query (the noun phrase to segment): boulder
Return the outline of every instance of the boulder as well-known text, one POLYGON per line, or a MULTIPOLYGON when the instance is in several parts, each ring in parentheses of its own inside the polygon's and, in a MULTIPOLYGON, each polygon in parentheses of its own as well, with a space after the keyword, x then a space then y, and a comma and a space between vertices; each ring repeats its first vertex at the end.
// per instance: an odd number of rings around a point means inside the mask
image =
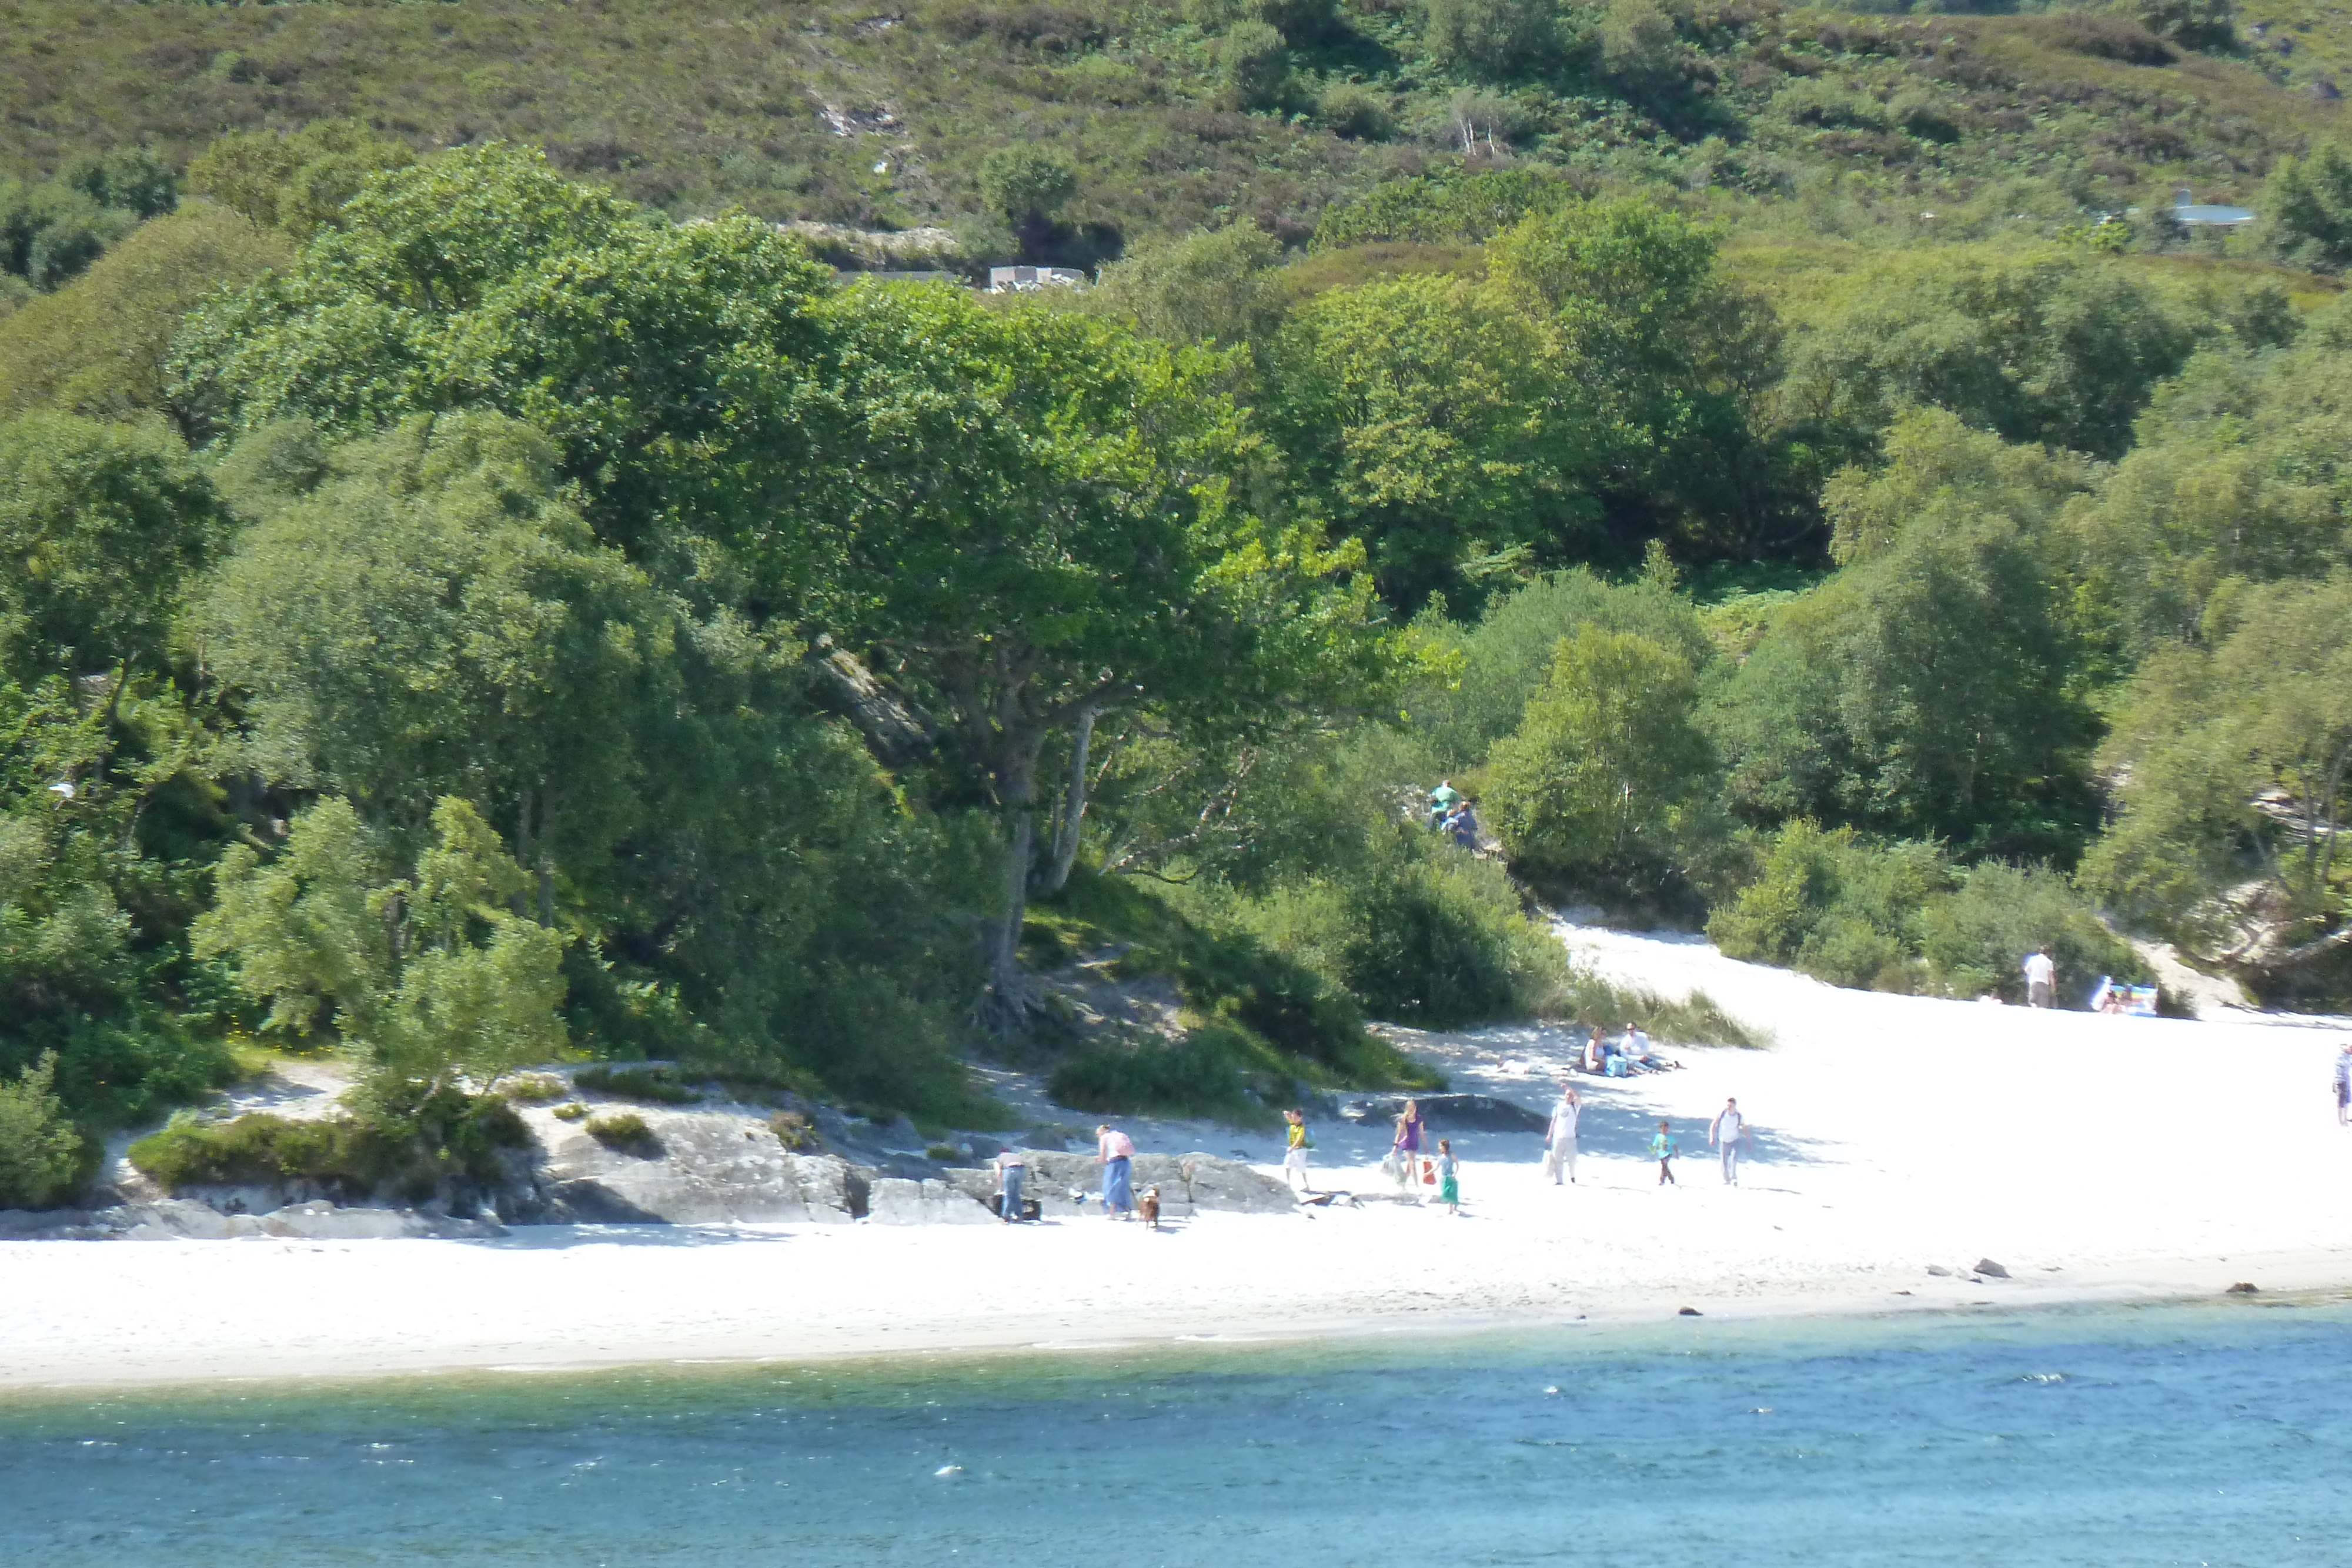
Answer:
POLYGON ((940 1179, 919 1180, 885 1177, 872 1182, 866 1217, 871 1223, 891 1225, 992 1223, 994 1218, 989 1208, 958 1185, 940 1179))
POLYGON ((2011 1277, 2009 1270, 1999 1262, 1987 1259, 1980 1259, 1974 1268, 1976 1273, 1991 1278, 2006 1280, 2011 1277))
POLYGON ((254 1225, 258 1234, 308 1239, 369 1239, 436 1238, 447 1239, 496 1237, 506 1233, 504 1228, 494 1223, 431 1215, 406 1208, 344 1207, 320 1200, 282 1207, 253 1219, 247 1217, 228 1217, 231 1222, 254 1225))
MULTIPOLYGON (((1197 1211, 1268 1213, 1294 1212, 1297 1202, 1288 1185, 1239 1162, 1197 1152, 1184 1155, 1139 1154, 1133 1161, 1132 1178, 1137 1194, 1155 1186, 1160 1190, 1163 1218, 1187 1218, 1197 1211)), ((1098 1210, 1102 1171, 1092 1154, 1026 1150, 1028 1175, 1024 1196, 1038 1199, 1046 1218, 1098 1210)), ((949 1169, 944 1176, 964 1193, 984 1204, 992 1203, 995 1184, 993 1169, 949 1169)))
POLYGON ((790 1153, 764 1123, 730 1116, 640 1109, 651 1137, 630 1150, 612 1150, 577 1126, 543 1114, 529 1118, 547 1146, 541 1176, 548 1220, 612 1223, 848 1222, 866 1210, 865 1179, 838 1156, 790 1153))

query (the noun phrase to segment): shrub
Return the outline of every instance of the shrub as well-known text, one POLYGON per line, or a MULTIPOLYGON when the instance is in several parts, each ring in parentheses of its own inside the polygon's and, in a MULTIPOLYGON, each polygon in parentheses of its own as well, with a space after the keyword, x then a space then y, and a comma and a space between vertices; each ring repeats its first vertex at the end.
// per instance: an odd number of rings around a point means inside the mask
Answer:
POLYGON ((1341 138, 1360 141, 1384 141, 1393 130, 1393 118, 1385 98, 1370 89, 1356 83, 1341 83, 1327 89, 1318 99, 1317 115, 1323 124, 1341 138))
POLYGON ((770 1130, 788 1152, 803 1152, 814 1149, 818 1144, 817 1134, 805 1114, 796 1111, 786 1110, 777 1113, 769 1123, 770 1130))
POLYGON ((1789 825, 1770 842, 1759 877, 1715 913, 1707 932, 1727 956, 1792 967, 1836 986, 1969 997, 1990 993, 2022 1001, 2021 957, 2046 944, 2067 982, 2067 993, 2086 998, 2095 974, 2140 981, 2147 972, 2136 952, 2105 927, 2065 874, 2042 867, 2016 867, 1996 862, 1955 869, 1932 841, 1872 841, 1845 828, 1828 831, 1804 820, 1789 825))
POLYGON ((963 1151, 952 1145, 944 1144, 932 1144, 926 1148, 926 1157, 934 1161, 951 1162, 966 1157, 963 1151))
POLYGON ((84 1140, 65 1116, 62 1103, 51 1091, 58 1057, 51 1051, 20 1073, 14 1083, 0 1082, 0 1208, 41 1208, 60 1202, 71 1193, 81 1174, 84 1140))
POLYGON ((552 1114, 558 1119, 568 1123, 581 1121, 589 1115, 590 1108, 583 1103, 575 1101, 554 1108, 552 1114))
POLYGON ((189 1184, 310 1182, 349 1200, 389 1191, 421 1199, 457 1178, 490 1183, 502 1177, 499 1151, 530 1144, 530 1132, 502 1097, 467 1095, 446 1088, 420 1095, 412 1085, 374 1086, 358 1115, 306 1122, 257 1113, 211 1124, 183 1118, 130 1146, 131 1164, 172 1191, 189 1184))
POLYGON ((703 1097, 699 1091, 681 1082, 675 1069, 658 1066, 593 1067, 583 1070, 573 1076, 578 1088, 619 1098, 661 1104, 677 1105, 696 1103, 703 1097))
POLYGON ((646 1153, 655 1142, 653 1134, 644 1118, 632 1111, 608 1113, 592 1118, 584 1124, 584 1130, 600 1143, 619 1152, 646 1153))
POLYGON ((509 1078, 498 1088, 498 1092, 509 1102, 527 1104, 541 1104, 564 1097, 570 1091, 562 1079, 551 1074, 523 1074, 509 1078))
POLYGON ((1246 1124, 1271 1122, 1270 1102, 1284 1097, 1294 1081, 1279 1070, 1263 1046, 1238 1029, 1213 1026, 1192 1030, 1176 1040, 1150 1035, 1094 1041, 1067 1055, 1048 1075, 1047 1089, 1055 1102, 1076 1110, 1103 1113, 1151 1114, 1218 1119, 1246 1124))

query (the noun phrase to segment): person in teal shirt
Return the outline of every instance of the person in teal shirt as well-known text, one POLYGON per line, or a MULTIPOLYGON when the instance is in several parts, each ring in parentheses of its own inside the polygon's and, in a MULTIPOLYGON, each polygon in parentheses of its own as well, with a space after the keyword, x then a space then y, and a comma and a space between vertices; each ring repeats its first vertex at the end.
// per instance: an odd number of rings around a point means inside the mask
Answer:
POLYGON ((1439 1198, 1445 1206, 1450 1215, 1459 1215, 1460 1195, 1458 1177, 1458 1162, 1451 1150, 1449 1139, 1439 1139, 1437 1166, 1440 1180, 1439 1198))
POLYGON ((1440 784, 1430 795, 1429 823, 1433 830, 1439 829, 1452 810, 1464 798, 1460 792, 1452 787, 1449 780, 1441 780, 1440 784))
POLYGON ((1672 1168, 1672 1159, 1679 1153, 1677 1142, 1672 1137, 1670 1122, 1661 1121, 1658 1124, 1658 1131, 1650 1142, 1650 1153, 1659 1163, 1659 1185, 1677 1185, 1672 1168))

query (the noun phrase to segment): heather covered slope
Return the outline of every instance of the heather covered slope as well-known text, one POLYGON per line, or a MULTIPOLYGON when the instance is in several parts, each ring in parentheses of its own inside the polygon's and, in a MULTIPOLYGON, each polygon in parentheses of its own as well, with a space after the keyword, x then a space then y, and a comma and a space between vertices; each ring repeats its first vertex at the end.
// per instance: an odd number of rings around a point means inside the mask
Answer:
POLYGON ((86 151, 143 143, 181 163, 222 132, 355 116, 422 149, 500 137, 545 144, 561 166, 681 214, 740 205, 764 216, 896 227, 979 219, 982 155, 1011 141, 1048 141, 1077 165, 1081 189, 1065 221, 1108 225, 1128 240, 1240 215, 1293 239, 1311 231, 1327 204, 1464 149, 1608 178, 1802 201, 1986 226, 2078 222, 2080 210, 2144 204, 2182 183, 2222 199, 2251 194, 2274 161, 2336 123, 2338 105, 2315 96, 2342 51, 2340 17, 2316 7, 2244 11, 2236 39, 2185 47, 2116 15, 1858 17, 1753 0, 1696 5, 1564 5, 1536 47, 1500 48, 1442 22, 1454 13, 1517 14, 1528 5, 1425 6, 1390 0, 1255 7, 1288 24, 1276 34, 1237 3, 928 4, 480 0, 437 5, 104 5, 27 0, 0 9, 0 172, 37 177, 86 151))

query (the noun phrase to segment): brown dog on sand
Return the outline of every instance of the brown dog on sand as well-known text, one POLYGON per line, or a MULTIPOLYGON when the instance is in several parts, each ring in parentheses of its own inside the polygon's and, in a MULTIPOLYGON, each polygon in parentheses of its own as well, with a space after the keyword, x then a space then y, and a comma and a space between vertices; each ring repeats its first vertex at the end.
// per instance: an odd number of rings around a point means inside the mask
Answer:
POLYGON ((1156 1186, 1145 1190, 1139 1197, 1138 1207, 1140 1218, 1153 1230, 1159 1230, 1160 1202, 1159 1191, 1156 1186))

